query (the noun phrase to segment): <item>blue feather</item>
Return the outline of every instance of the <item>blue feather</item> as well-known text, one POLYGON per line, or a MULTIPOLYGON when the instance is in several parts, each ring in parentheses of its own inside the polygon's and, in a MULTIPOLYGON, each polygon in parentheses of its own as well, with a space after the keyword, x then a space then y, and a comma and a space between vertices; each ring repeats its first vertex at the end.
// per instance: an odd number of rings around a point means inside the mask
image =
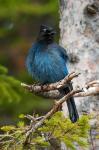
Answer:
POLYGON ((32 48, 31 48, 27 57, 26 64, 27 68, 29 72, 32 76, 34 78, 42 83, 51 83, 56 82, 64 78, 68 73, 67 66, 66 67, 66 62, 68 58, 66 54, 64 52, 65 50, 61 47, 55 43, 47 45, 43 43, 36 43, 32 45, 32 48))

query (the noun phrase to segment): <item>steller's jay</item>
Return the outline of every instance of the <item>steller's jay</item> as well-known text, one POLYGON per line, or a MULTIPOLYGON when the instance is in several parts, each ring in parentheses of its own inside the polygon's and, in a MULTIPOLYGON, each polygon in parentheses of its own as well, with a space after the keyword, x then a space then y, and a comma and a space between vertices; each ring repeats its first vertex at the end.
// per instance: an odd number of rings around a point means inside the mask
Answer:
MULTIPOLYGON (((63 48, 59 45, 54 42, 54 38, 55 32, 53 28, 45 25, 41 25, 38 37, 35 43, 34 43, 29 51, 26 61, 26 65, 29 73, 31 74, 33 78, 37 80, 41 83, 43 84, 52 83, 56 82, 62 79, 67 75, 68 75, 68 70, 66 64, 67 60, 68 62, 68 57, 65 49, 63 48)), ((69 112, 69 116, 71 120, 73 123, 77 121, 79 117, 78 114, 74 100, 74 98, 72 97, 68 100, 67 101, 67 105, 69 112)), ((72 90, 72 85, 70 82, 65 88, 60 90, 62 92, 65 94, 66 94, 72 90)))

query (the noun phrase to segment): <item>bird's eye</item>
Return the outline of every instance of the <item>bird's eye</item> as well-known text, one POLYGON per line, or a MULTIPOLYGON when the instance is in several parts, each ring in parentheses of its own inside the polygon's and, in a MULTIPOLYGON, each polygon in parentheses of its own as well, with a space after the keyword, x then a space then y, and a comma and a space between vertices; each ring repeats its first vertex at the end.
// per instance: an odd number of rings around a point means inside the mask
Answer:
POLYGON ((47 30, 48 29, 43 29, 43 32, 46 32, 47 30))

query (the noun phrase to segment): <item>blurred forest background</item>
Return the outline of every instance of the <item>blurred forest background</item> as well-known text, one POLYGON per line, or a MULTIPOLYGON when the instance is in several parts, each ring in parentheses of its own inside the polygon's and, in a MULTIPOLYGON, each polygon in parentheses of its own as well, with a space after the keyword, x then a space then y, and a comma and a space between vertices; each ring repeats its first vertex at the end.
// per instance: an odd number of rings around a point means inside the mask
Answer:
MULTIPOLYGON (((49 100, 39 97, 36 96, 27 92, 21 88, 20 83, 20 82, 33 83, 33 80, 28 74, 25 67, 25 59, 27 55, 28 49, 30 48, 38 33, 38 30, 41 24, 47 24, 53 26, 59 34, 58 24, 59 20, 58 7, 58 1, 56 0, 4 0, 0 0, 0 124, 5 124, 14 123, 18 120, 18 115, 22 113, 30 113, 30 114, 34 112, 39 113, 43 113, 50 109, 52 102, 49 100)), ((57 39, 58 41, 58 35, 57 37, 56 41, 57 39)))

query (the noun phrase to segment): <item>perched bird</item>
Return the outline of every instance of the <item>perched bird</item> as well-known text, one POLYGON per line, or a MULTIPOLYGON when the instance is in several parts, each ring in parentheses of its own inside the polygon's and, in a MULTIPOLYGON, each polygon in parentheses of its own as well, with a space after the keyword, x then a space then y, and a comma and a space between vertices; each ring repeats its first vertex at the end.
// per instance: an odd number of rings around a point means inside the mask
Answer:
MULTIPOLYGON (((65 49, 56 43, 54 42, 54 38, 55 32, 53 28, 45 25, 41 25, 37 40, 36 41, 32 46, 30 50, 29 51, 26 61, 26 64, 28 72, 32 75, 33 78, 37 80, 41 83, 43 84, 52 83, 56 82, 62 79, 67 75, 68 75, 68 70, 66 64, 67 60, 68 62, 68 57, 65 49)), ((78 114, 74 100, 73 96, 72 98, 71 96, 70 100, 67 100, 67 105, 69 113, 69 116, 71 120, 73 123, 77 121, 79 117, 78 114)), ((72 90, 72 84, 70 83, 63 89, 61 89, 61 93, 62 91, 65 95, 66 94, 72 90)))

